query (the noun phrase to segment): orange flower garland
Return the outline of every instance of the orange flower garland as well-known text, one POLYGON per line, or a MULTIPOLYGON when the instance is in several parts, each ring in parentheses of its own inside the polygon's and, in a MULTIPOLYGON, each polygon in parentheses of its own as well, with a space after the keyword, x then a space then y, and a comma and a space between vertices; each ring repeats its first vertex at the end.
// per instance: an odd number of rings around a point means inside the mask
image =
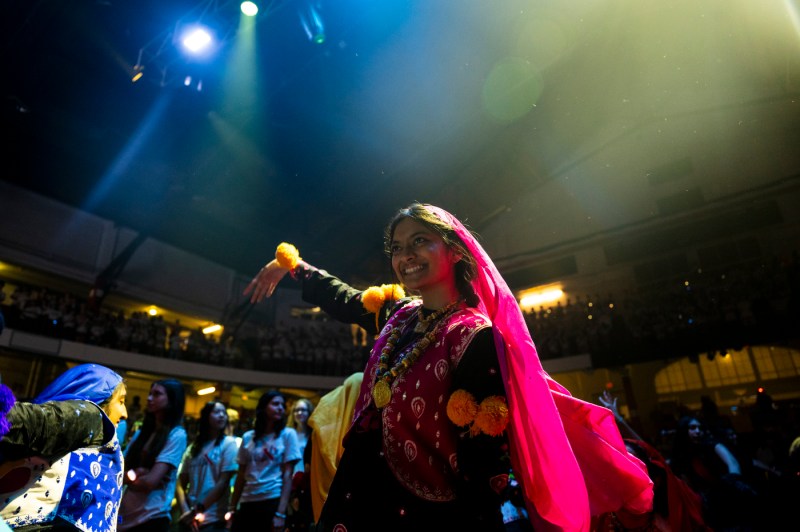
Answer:
POLYGON ((367 312, 375 314, 376 329, 380 330, 378 313, 386 301, 393 301, 405 297, 405 291, 400 285, 394 284, 386 284, 379 286, 373 286, 368 288, 361 294, 362 304, 367 312))
POLYGON ((509 421, 509 414, 506 399, 501 396, 491 396, 486 398, 478 405, 472 394, 466 390, 460 389, 452 393, 446 407, 446 412, 450 420, 458 426, 463 427, 469 426, 471 435, 476 435, 482 432, 490 436, 500 436, 505 430, 509 421))
POLYGON ((449 419, 458 426, 465 427, 473 422, 478 412, 478 405, 471 393, 461 389, 452 393, 446 407, 446 411, 449 419))
POLYGON ((377 313, 383 306, 386 301, 393 301, 405 297, 404 289, 400 285, 394 284, 385 284, 380 286, 373 286, 366 289, 361 295, 362 304, 367 311, 371 313, 377 313))
POLYGON ((278 265, 291 271, 295 269, 301 260, 298 249, 290 243, 282 242, 277 246, 275 257, 278 265))
POLYGON ((497 436, 501 435, 508 425, 509 417, 508 409, 505 398, 501 396, 489 396, 481 402, 479 410, 475 418, 475 426, 482 432, 491 436, 497 436))

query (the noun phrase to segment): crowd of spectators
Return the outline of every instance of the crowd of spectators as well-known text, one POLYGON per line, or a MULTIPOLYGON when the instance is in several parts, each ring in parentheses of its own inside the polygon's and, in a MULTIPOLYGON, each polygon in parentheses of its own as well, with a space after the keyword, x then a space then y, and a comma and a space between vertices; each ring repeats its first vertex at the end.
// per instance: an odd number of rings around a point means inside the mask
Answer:
MULTIPOLYGON (((772 258, 715 271, 698 270, 690 275, 668 280, 656 287, 618 294, 576 296, 565 303, 526 312, 525 316, 542 360, 589 353, 595 366, 608 367, 643 360, 719 352, 761 342, 784 342, 795 339, 798 322, 798 284, 800 267, 797 252, 785 258, 772 258)), ((126 316, 122 310, 104 307, 93 311, 85 299, 72 294, 16 282, 4 291, 5 280, 0 279, 0 303, 8 327, 37 334, 153 356, 265 371, 345 376, 362 369, 372 341, 359 330, 325 319, 295 319, 257 328, 254 334, 231 336, 205 335, 200 328, 186 327, 177 320, 169 323, 161 315, 133 312, 126 316)))
POLYGON ((621 294, 581 296, 550 308, 527 312, 525 316, 541 358, 546 359, 586 353, 591 354, 595 366, 604 367, 639 361, 722 352, 760 343, 787 343, 797 339, 798 323, 800 319, 800 259, 796 252, 784 258, 775 257, 713 271, 698 269, 691 274, 669 279, 655 286, 621 294))
POLYGON ((370 347, 362 339, 357 341, 348 326, 323 320, 296 319, 287 324, 281 322, 272 327, 260 326, 253 335, 240 338, 232 336, 204 334, 201 327, 187 327, 178 320, 168 322, 162 315, 136 311, 126 315, 123 310, 104 306, 95 312, 87 300, 72 294, 32 285, 0 279, 0 305, 8 327, 35 334, 146 355, 238 368, 266 371, 328 375, 348 375, 363 368, 370 347), (9 286, 8 295, 3 289, 6 282, 9 286))

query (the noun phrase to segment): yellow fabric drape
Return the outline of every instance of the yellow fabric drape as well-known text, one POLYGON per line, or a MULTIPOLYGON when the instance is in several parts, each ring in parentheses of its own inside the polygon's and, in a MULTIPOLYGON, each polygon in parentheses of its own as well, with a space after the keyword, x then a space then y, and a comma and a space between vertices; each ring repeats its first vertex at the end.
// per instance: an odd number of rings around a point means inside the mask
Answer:
POLYGON ((311 467, 310 474, 311 496, 314 520, 318 522, 332 481, 343 452, 342 441, 351 424, 354 408, 359 394, 364 372, 358 372, 351 375, 339 386, 322 397, 310 417, 308 423, 311 428, 311 467))

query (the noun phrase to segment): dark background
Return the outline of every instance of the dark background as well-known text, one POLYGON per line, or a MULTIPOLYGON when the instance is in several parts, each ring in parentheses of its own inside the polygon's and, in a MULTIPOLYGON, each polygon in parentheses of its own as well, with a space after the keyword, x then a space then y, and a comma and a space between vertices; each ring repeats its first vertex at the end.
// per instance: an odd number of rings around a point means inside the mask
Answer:
MULTIPOLYGON (((705 201, 798 176, 798 38, 789 4, 777 2, 761 7, 729 2, 677 2, 656 6, 614 2, 345 0, 308 2, 276 1, 263 8, 254 29, 253 55, 246 67, 236 68, 238 3, 221 1, 6 1, 2 8, 3 178, 249 274, 266 262, 278 241, 294 242, 306 259, 348 278, 372 282, 389 274, 381 253, 382 229, 395 210, 414 200, 441 204, 481 232, 528 208, 565 229, 550 245, 665 214, 641 205, 656 200, 615 181, 687 175, 698 182, 705 201), (221 21, 223 44, 216 59, 191 63, 172 52, 171 34, 178 24, 200 18, 221 21), (584 210, 614 216, 613 221, 584 216, 569 205, 531 204, 538 191, 557 182, 583 201, 584 210), (322 23, 323 43, 307 36, 315 15, 322 23), (139 59, 146 69, 139 83, 130 80, 139 59), (191 87, 181 85, 186 74, 194 76, 191 87), (765 157, 765 145, 782 156, 765 157)), ((507 228, 512 245, 490 250, 497 260, 540 249, 549 235, 536 222, 507 228)))

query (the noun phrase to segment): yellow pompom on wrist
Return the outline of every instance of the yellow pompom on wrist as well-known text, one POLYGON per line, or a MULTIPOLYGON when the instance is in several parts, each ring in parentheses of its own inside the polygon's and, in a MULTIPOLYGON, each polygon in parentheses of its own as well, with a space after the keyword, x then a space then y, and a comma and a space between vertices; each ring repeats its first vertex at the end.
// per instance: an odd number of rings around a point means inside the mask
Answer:
POLYGON ((380 287, 383 291, 385 296, 385 301, 392 301, 400 299, 405 297, 406 295, 403 287, 397 284, 385 284, 380 287))
POLYGON ((458 426, 464 427, 472 423, 478 413, 479 407, 472 394, 465 390, 461 389, 453 392, 448 401, 446 408, 446 412, 450 420, 458 426))
POLYGON ((490 436, 499 436, 504 432, 508 424, 509 418, 509 410, 505 398, 501 396, 490 396, 482 401, 475 417, 475 426, 482 432, 490 436))
POLYGON ((277 246, 275 257, 279 266, 290 270, 294 270, 302 259, 300 258, 298 249, 290 243, 282 242, 277 246))
POLYGON ((362 294, 361 298, 363 307, 370 313, 377 313, 383 305, 385 301, 385 293, 380 287, 374 286, 365 290, 362 294))
POLYGON ((405 292, 401 286, 394 284, 386 284, 379 286, 373 286, 368 288, 362 293, 361 298, 363 307, 370 313, 378 313, 386 301, 393 301, 405 297, 405 292))

